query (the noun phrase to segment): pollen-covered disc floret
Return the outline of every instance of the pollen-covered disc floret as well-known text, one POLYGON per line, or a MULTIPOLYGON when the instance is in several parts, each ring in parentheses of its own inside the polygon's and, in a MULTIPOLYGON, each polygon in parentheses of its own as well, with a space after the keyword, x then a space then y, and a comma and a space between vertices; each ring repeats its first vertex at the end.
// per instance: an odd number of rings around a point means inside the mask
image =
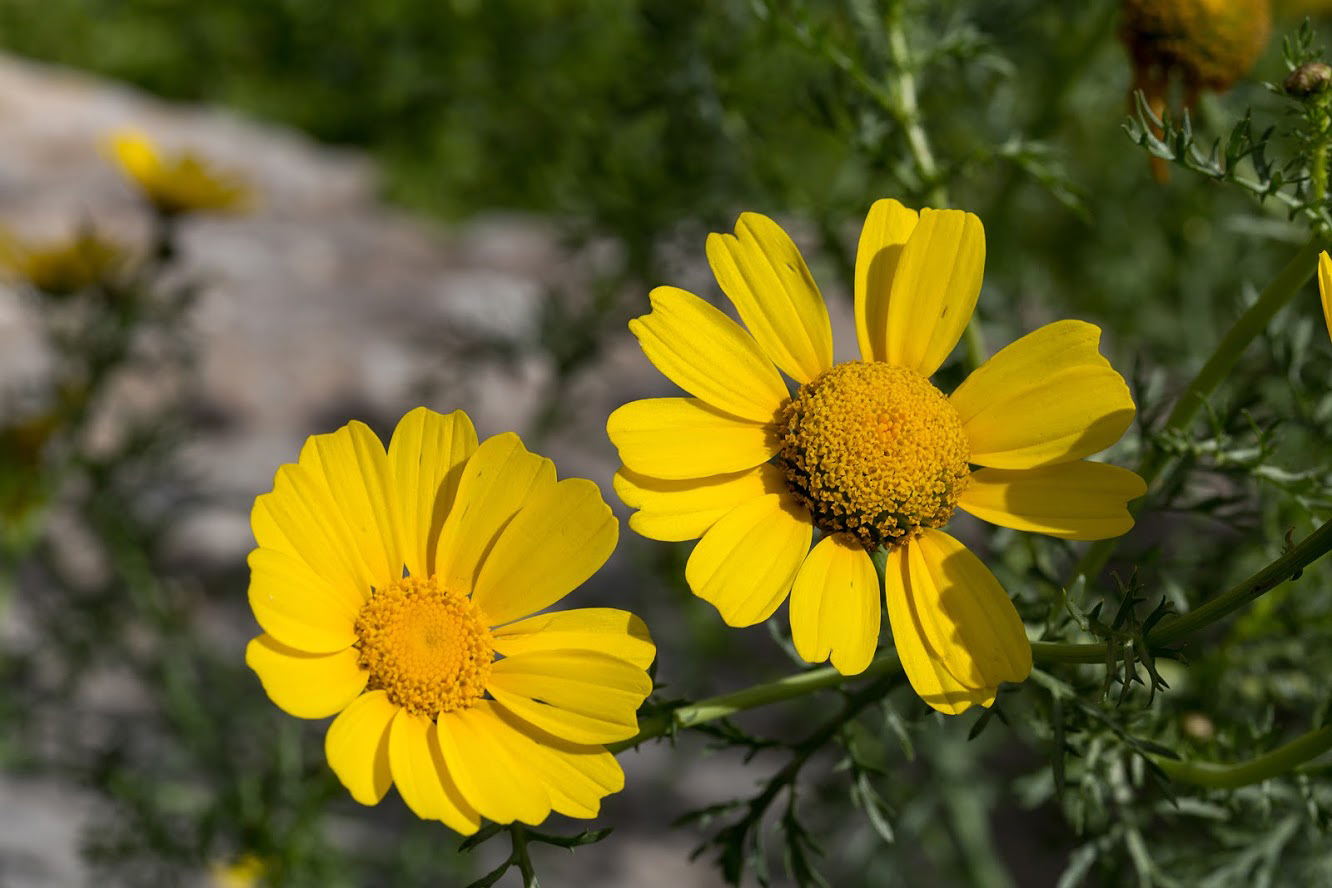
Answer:
POLYGON ((361 610, 355 623, 361 667, 370 673, 368 688, 386 690, 389 700, 413 713, 436 717, 439 713, 467 708, 483 696, 494 659, 493 640, 479 609, 466 597, 445 589, 432 578, 406 577, 376 591, 361 610))
POLYGON ((960 418, 945 396, 918 372, 884 363, 858 361, 839 364, 800 388, 778 416, 782 445, 776 458, 794 495, 809 509, 817 526, 827 533, 852 533, 869 551, 905 541, 925 529, 945 526, 966 484, 970 451, 960 418))

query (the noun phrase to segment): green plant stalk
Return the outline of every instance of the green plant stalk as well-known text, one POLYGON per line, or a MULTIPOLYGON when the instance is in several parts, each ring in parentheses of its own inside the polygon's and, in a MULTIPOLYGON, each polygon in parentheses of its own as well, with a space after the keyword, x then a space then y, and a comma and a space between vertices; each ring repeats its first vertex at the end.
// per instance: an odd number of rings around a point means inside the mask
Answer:
POLYGON ((1180 760, 1156 755, 1151 756, 1152 761, 1173 780, 1215 789, 1233 789, 1256 783, 1286 773, 1332 749, 1332 726, 1325 726, 1309 732, 1266 754, 1244 762, 1229 764, 1180 760))
MULTIPOLYGON (((1323 239, 1315 236, 1279 271, 1252 306, 1236 321, 1177 401, 1161 430, 1165 433, 1183 430, 1196 416, 1210 395, 1232 370, 1245 350, 1269 324, 1273 318, 1311 279, 1317 266, 1318 254, 1326 247, 1323 239)), ((1074 577, 1090 577, 1104 566, 1119 541, 1115 539, 1099 541, 1087 549, 1077 566, 1074 577)), ((1138 473, 1150 488, 1172 459, 1163 449, 1152 449, 1139 466, 1138 473)), ((1145 498, 1140 498, 1131 509, 1135 517, 1141 510, 1145 498)))
MULTIPOLYGON (((1332 521, 1328 521, 1280 557, 1245 580, 1190 612, 1164 620, 1146 635, 1145 642, 1149 648, 1158 648, 1175 643, 1241 609, 1289 579, 1297 577, 1303 569, 1332 549, 1332 521)), ((1032 644, 1034 660, 1046 663, 1105 663, 1107 652, 1105 643, 1063 644, 1037 642, 1032 644)))
POLYGON ((864 672, 850 676, 843 675, 831 666, 799 672, 771 682, 764 683, 655 714, 642 722, 637 736, 608 746, 609 751, 617 752, 671 732, 726 717, 750 709, 798 697, 855 680, 883 677, 901 671, 901 666, 895 651, 889 651, 874 660, 864 672))
MULTIPOLYGON (((617 752, 634 747, 648 740, 765 705, 799 697, 848 682, 883 677, 902 670, 896 650, 887 650, 874 659, 865 671, 857 675, 843 675, 830 666, 807 670, 772 681, 654 714, 643 721, 638 734, 627 740, 608 745, 610 751, 617 752)), ((1332 523, 1331 519, 1304 540, 1260 571, 1190 613, 1163 621, 1145 637, 1148 648, 1172 644, 1244 607, 1262 595, 1297 575, 1306 567, 1332 549, 1332 523)), ((1044 664, 1069 663, 1105 664, 1109 653, 1108 643, 1066 643, 1032 642, 1033 662, 1044 664)))
POLYGON ((512 823, 509 828, 512 843, 511 862, 518 867, 523 880, 523 888, 537 888, 538 882, 535 870, 529 858, 526 832, 524 827, 518 823, 512 823))
POLYGON ((939 175, 938 166, 921 122, 915 80, 910 64, 910 56, 903 24, 903 2, 892 3, 886 18, 886 35, 893 62, 894 100, 889 109, 903 130, 907 146, 926 186, 925 197, 927 203, 934 207, 948 207, 947 193, 939 175))

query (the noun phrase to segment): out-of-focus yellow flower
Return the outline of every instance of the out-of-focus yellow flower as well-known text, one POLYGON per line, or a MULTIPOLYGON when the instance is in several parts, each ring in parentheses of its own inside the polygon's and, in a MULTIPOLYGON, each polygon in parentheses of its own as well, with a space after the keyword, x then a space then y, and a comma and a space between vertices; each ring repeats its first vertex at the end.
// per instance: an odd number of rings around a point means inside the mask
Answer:
POLYGON ((203 159, 190 151, 164 156, 146 135, 136 130, 121 130, 109 139, 109 148, 123 173, 159 212, 169 215, 206 211, 230 212, 243 210, 249 205, 251 193, 248 187, 237 178, 217 172, 203 159))
MULTIPOLYGON (((1129 53, 1134 70, 1133 91, 1142 90, 1154 115, 1165 116, 1172 82, 1182 85, 1184 108, 1192 108, 1203 89, 1224 92, 1249 72, 1267 44, 1271 28, 1270 0, 1121 0, 1122 20, 1119 35, 1129 53)), ((1160 158, 1153 158, 1153 170, 1162 181, 1166 168, 1160 158)))
POLYGON ((470 836, 482 821, 541 823, 553 810, 577 818, 596 817, 602 798, 623 788, 623 771, 605 745, 632 737, 638 729, 636 711, 653 686, 646 670, 656 653, 643 621, 626 611, 608 608, 546 610, 600 569, 616 545, 618 524, 593 481, 557 479, 553 462, 527 451, 515 434, 502 434, 479 443, 472 422, 460 410, 446 416, 418 407, 399 421, 388 448, 361 422, 309 439, 297 462, 279 468, 273 491, 257 498, 251 517, 258 547, 250 554, 249 602, 264 633, 249 643, 246 659, 274 703, 293 716, 316 719, 336 715, 325 736, 328 764, 358 802, 378 803, 393 784, 411 811, 470 836))
POLYGON ((733 234, 712 234, 705 250, 714 275, 745 326, 691 293, 669 286, 651 291, 652 312, 629 323, 650 362, 692 397, 649 398, 628 403, 611 414, 606 427, 623 463, 614 488, 635 513, 629 525, 645 537, 669 541, 698 540, 684 573, 692 592, 715 606, 727 625, 746 626, 765 621, 788 597, 793 646, 809 662, 828 660, 844 675, 858 674, 870 666, 880 635, 882 594, 898 655, 912 687, 930 707, 952 714, 993 703, 1000 683, 1024 681, 1033 665, 1023 621, 999 582, 979 558, 943 529, 957 508, 996 525, 1078 541, 1121 536, 1134 524, 1125 504, 1147 490, 1136 473, 1085 458, 1117 442, 1136 412, 1126 382, 1098 352, 1099 328, 1072 319, 1042 326, 996 353, 947 397, 929 381, 962 337, 980 293, 985 253, 984 229, 976 216, 956 210, 913 210, 887 198, 873 203, 862 231, 855 267, 855 314, 862 360, 834 363, 831 320, 819 290, 793 241, 768 216, 742 213, 733 234), (882 592, 872 555, 887 551, 882 592), (778 369, 798 384, 793 394, 778 369))
POLYGON ((212 885, 216 888, 255 888, 266 870, 262 858, 252 853, 245 853, 232 862, 227 864, 217 863, 212 864, 209 869, 212 885))
POLYGON ((49 244, 26 243, 8 232, 0 231, 0 268, 44 293, 55 296, 70 295, 113 280, 125 264, 127 253, 123 247, 104 238, 91 228, 85 228, 71 239, 49 244))

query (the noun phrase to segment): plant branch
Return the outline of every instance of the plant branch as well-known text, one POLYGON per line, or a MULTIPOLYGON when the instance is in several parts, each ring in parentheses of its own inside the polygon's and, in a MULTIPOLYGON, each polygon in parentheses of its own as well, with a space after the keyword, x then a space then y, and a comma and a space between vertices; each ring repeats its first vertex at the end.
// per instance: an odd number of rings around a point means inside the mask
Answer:
POLYGON ((1229 764, 1180 760, 1158 755, 1151 755, 1152 761, 1173 780, 1215 789, 1235 789, 1281 775, 1332 749, 1332 726, 1326 726, 1309 732, 1268 753, 1244 762, 1229 764))

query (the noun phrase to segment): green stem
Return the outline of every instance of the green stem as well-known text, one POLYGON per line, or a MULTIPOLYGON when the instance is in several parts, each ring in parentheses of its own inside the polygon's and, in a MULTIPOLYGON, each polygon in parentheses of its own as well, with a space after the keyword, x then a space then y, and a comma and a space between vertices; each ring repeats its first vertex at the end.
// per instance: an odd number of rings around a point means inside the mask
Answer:
POLYGON ((1032 642, 1033 662, 1046 664, 1063 663, 1104 663, 1106 659, 1106 645, 1102 643, 1066 643, 1032 642))
MULTIPOLYGON (((1321 238, 1314 237, 1282 269, 1262 292, 1257 300, 1233 325, 1178 400, 1161 430, 1162 434, 1181 431, 1194 419, 1213 391, 1232 370, 1247 347, 1268 325, 1276 314, 1301 290, 1314 274, 1319 252, 1326 246, 1321 238)), ((1099 541, 1089 547, 1077 566, 1074 578, 1091 576, 1101 569, 1114 551, 1118 538, 1099 541)), ((1150 451, 1139 467, 1138 473, 1150 487, 1174 457, 1159 447, 1150 451)), ((1145 498, 1140 498, 1130 510, 1136 515, 1141 511, 1145 498)))
POLYGON ((528 855, 527 838, 525 828, 516 822, 509 826, 512 845, 511 860, 519 869, 523 879, 523 888, 538 888, 538 880, 533 866, 528 855))
MULTIPOLYGON (((1237 585, 1188 613, 1164 620, 1143 639, 1149 648, 1159 648, 1179 641, 1201 629, 1218 621, 1251 603, 1262 595, 1301 573, 1304 568, 1332 549, 1332 519, 1282 556, 1237 585)), ((1033 642, 1033 656, 1039 662, 1063 662, 1090 663, 1105 662, 1106 644, 1058 644, 1033 642)))
POLYGON ((1332 520, 1326 522, 1298 545, 1243 582, 1214 599, 1183 615, 1164 621, 1148 635, 1147 642, 1159 645, 1167 645, 1180 640, 1201 628, 1217 621, 1242 608, 1287 580, 1295 577, 1307 566, 1332 549, 1332 520))
POLYGON ((967 368, 968 373, 972 372, 987 360, 987 352, 983 336, 977 317, 973 312, 964 333, 964 343, 966 352, 967 368))
POLYGON ((1281 775, 1332 749, 1332 726, 1326 726, 1309 732, 1271 752, 1248 761, 1228 765, 1206 762, 1193 762, 1152 755, 1152 760, 1173 780, 1216 789, 1235 789, 1281 775))
POLYGON ((727 717, 742 711, 802 696, 850 681, 886 676, 901 671, 901 665, 895 651, 890 650, 873 661, 865 671, 857 675, 847 676, 830 667, 808 670, 771 682, 761 684, 652 715, 641 724, 639 733, 634 737, 606 747, 613 752, 634 747, 648 740, 681 729, 727 717))
POLYGON ((894 101, 889 109, 903 130, 908 149, 920 173, 924 189, 925 202, 932 207, 946 207, 948 203, 947 193, 925 131, 921 123, 917 92, 903 21, 903 2, 891 3, 886 19, 886 35, 893 63, 894 101))

